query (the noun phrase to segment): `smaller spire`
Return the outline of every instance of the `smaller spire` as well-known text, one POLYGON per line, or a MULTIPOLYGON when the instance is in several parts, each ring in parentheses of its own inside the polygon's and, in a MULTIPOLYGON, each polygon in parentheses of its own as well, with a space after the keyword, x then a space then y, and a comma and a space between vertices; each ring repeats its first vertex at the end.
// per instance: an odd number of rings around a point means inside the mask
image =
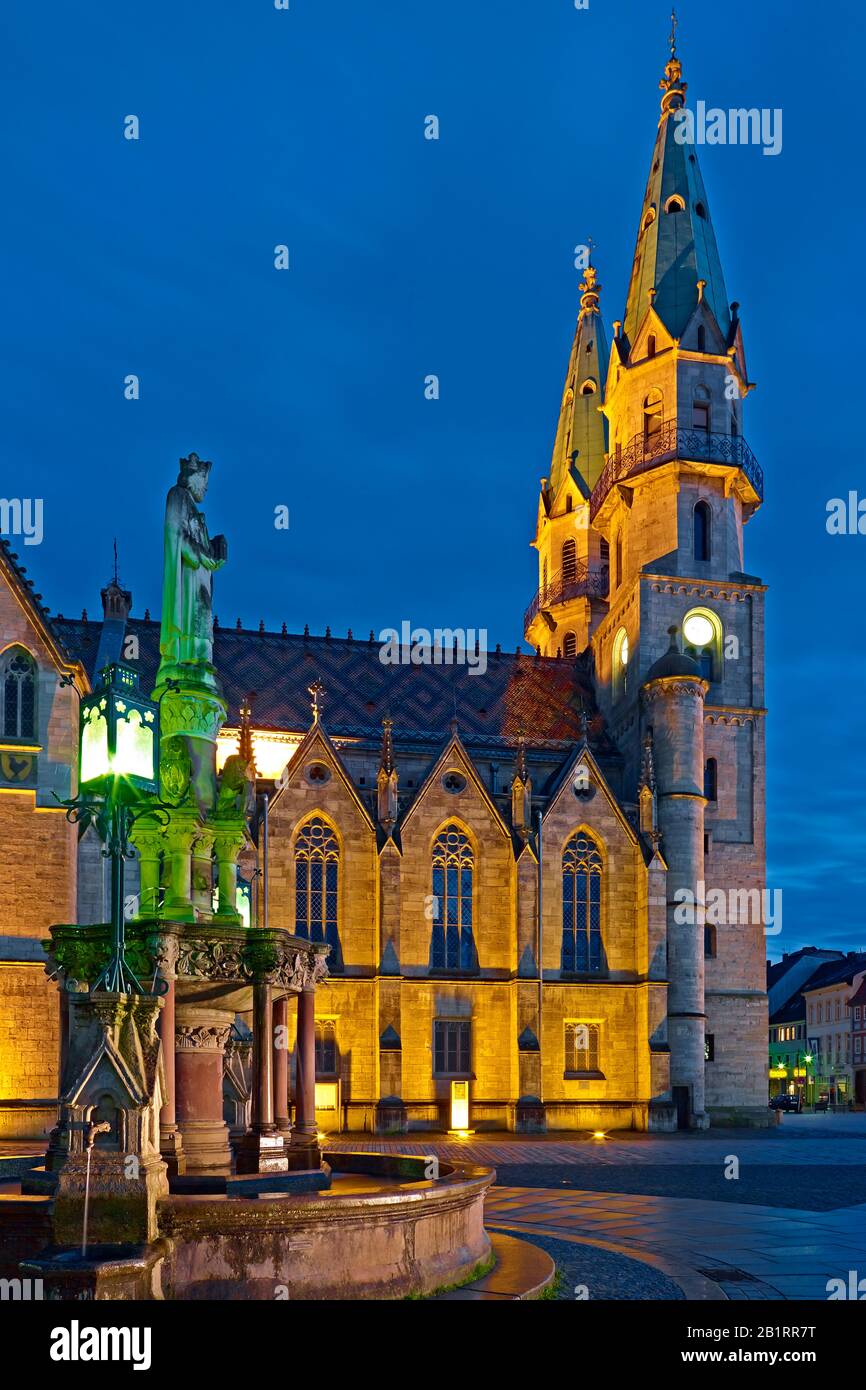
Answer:
POLYGON ((644 737, 639 785, 641 788, 646 787, 653 791, 655 790, 655 780, 653 739, 652 732, 648 731, 644 737))
POLYGON ((524 727, 521 726, 518 737, 518 752, 517 775, 521 782, 525 783, 527 779, 526 744, 524 727))
POLYGON ((393 739, 392 734, 393 722, 391 718, 385 717, 382 722, 383 730, 381 761, 381 768, 386 774, 390 774, 394 769, 393 739))
POLYGON ((324 687, 318 679, 308 688, 308 692, 311 698, 313 720, 314 724, 319 723, 321 714, 320 704, 324 695, 324 687))
POLYGON ((240 708, 239 753, 245 760, 251 775, 255 777, 257 773, 253 743, 251 719, 252 713, 252 704, 255 698, 255 692, 249 692, 242 701, 240 708))

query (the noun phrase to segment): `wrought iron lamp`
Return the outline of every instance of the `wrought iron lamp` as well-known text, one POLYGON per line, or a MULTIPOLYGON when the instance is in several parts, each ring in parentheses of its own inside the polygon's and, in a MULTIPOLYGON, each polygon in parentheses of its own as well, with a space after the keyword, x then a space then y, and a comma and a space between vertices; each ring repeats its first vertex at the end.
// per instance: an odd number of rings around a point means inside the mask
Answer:
MULTIPOLYGON (((166 808, 159 799, 159 704, 144 697, 139 690, 137 672, 117 662, 104 668, 94 692, 81 698, 79 726, 79 796, 66 803, 68 820, 95 824, 105 844, 103 854, 111 860, 111 948, 108 962, 90 989, 121 993, 147 993, 128 963, 125 956, 124 862, 131 857, 130 832, 134 822, 144 815, 164 819, 166 808)), ((169 681, 166 688, 177 688, 176 681, 169 681)))

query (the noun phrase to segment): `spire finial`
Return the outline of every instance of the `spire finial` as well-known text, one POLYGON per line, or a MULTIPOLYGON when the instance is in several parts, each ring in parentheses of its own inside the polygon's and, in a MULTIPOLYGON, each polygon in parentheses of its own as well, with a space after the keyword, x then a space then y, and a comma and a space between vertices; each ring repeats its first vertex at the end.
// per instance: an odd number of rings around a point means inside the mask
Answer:
POLYGON ((582 319, 586 314, 599 311, 599 297, 602 286, 597 279, 597 271, 592 262, 592 255, 596 246, 591 236, 586 243, 590 252, 589 264, 584 268, 583 277, 580 285, 581 297, 579 318, 582 319))
POLYGON ((684 106, 687 84, 682 81, 682 64, 677 55, 676 49, 678 22, 675 10, 671 11, 671 29, 669 37, 670 51, 671 56, 665 68, 665 75, 658 84, 664 93, 661 104, 663 117, 669 115, 671 111, 684 106))
POLYGON ((320 720, 320 705, 324 692, 324 687, 318 679, 308 688, 308 692, 311 697, 312 705, 313 722, 317 724, 320 720))
POLYGON ((525 730, 522 724, 518 734, 518 753, 517 774, 521 782, 525 783, 527 779, 526 747, 525 730))
POLYGON ((115 536, 113 545, 114 561, 114 567, 113 582, 115 587, 119 587, 118 570, 118 561, 117 540, 115 536))

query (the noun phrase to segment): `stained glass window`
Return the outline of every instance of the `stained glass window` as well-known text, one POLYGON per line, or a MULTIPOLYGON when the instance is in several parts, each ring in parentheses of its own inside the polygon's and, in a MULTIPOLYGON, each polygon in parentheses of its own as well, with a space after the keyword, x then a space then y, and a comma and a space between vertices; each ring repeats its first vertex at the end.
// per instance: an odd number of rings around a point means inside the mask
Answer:
POLYGON ((599 1025, 590 1023, 570 1022, 565 1024, 565 1072, 596 1072, 600 1070, 599 1025))
POLYGON ((602 859, 595 841, 585 832, 577 832, 567 843, 562 857, 563 921, 561 967, 563 971, 577 973, 593 973, 602 971, 601 906, 602 859))
POLYGON ((454 824, 445 827, 437 837, 433 847, 432 867, 433 922, 431 948, 431 967, 435 969, 454 969, 473 970, 476 964, 473 931, 473 887, 474 857, 468 837, 454 824))
POLYGON ((338 924, 339 845, 335 833, 327 823, 319 817, 313 817, 302 827, 297 839, 295 851, 295 934, 314 942, 327 942, 332 948, 327 960, 329 971, 342 969, 342 960, 338 924))

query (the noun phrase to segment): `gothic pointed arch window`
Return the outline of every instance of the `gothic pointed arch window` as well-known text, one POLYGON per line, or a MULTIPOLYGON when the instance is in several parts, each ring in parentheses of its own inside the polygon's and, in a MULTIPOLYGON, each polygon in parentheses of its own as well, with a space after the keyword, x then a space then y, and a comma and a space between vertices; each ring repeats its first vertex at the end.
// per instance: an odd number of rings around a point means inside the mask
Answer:
POLYGON ((675 214, 684 211, 686 206, 685 200, 680 194, 673 194, 666 200, 664 209, 667 214, 675 214))
POLYGON ((711 557, 711 537, 712 515, 709 504, 702 500, 695 505, 693 518, 694 560, 700 562, 708 562, 711 557))
POLYGON ((334 830, 321 816, 313 816, 301 826, 295 844, 295 934, 312 942, 326 942, 332 947, 326 961, 330 972, 342 971, 342 956, 339 935, 339 893, 340 847, 334 830))
POLYGON ((597 843, 587 831, 577 831, 568 841, 562 854, 562 900, 563 904, 561 968, 566 973, 601 973, 604 965, 601 926, 601 901, 603 862, 597 843))
POLYGON ((473 897, 475 858, 469 838, 458 825, 452 823, 445 826, 437 835, 432 848, 432 875, 433 919, 430 958, 431 969, 472 971, 477 968, 473 929, 473 897))
POLYGON ((576 579, 577 571, 576 544, 574 538, 568 538, 562 546, 562 578, 564 583, 573 583, 576 579))
POLYGON ((620 699, 627 693, 628 680, 629 643, 626 628, 620 628, 615 636, 612 649, 612 668, 611 675, 614 701, 620 699))
POLYGON ((34 741, 36 735, 36 698, 37 670, 35 661, 28 651, 20 646, 12 646, 0 658, 0 728, 5 739, 34 741))
POLYGON ((663 421, 663 402, 662 393, 656 388, 646 396, 643 407, 644 435, 645 444, 649 444, 661 433, 663 421))

